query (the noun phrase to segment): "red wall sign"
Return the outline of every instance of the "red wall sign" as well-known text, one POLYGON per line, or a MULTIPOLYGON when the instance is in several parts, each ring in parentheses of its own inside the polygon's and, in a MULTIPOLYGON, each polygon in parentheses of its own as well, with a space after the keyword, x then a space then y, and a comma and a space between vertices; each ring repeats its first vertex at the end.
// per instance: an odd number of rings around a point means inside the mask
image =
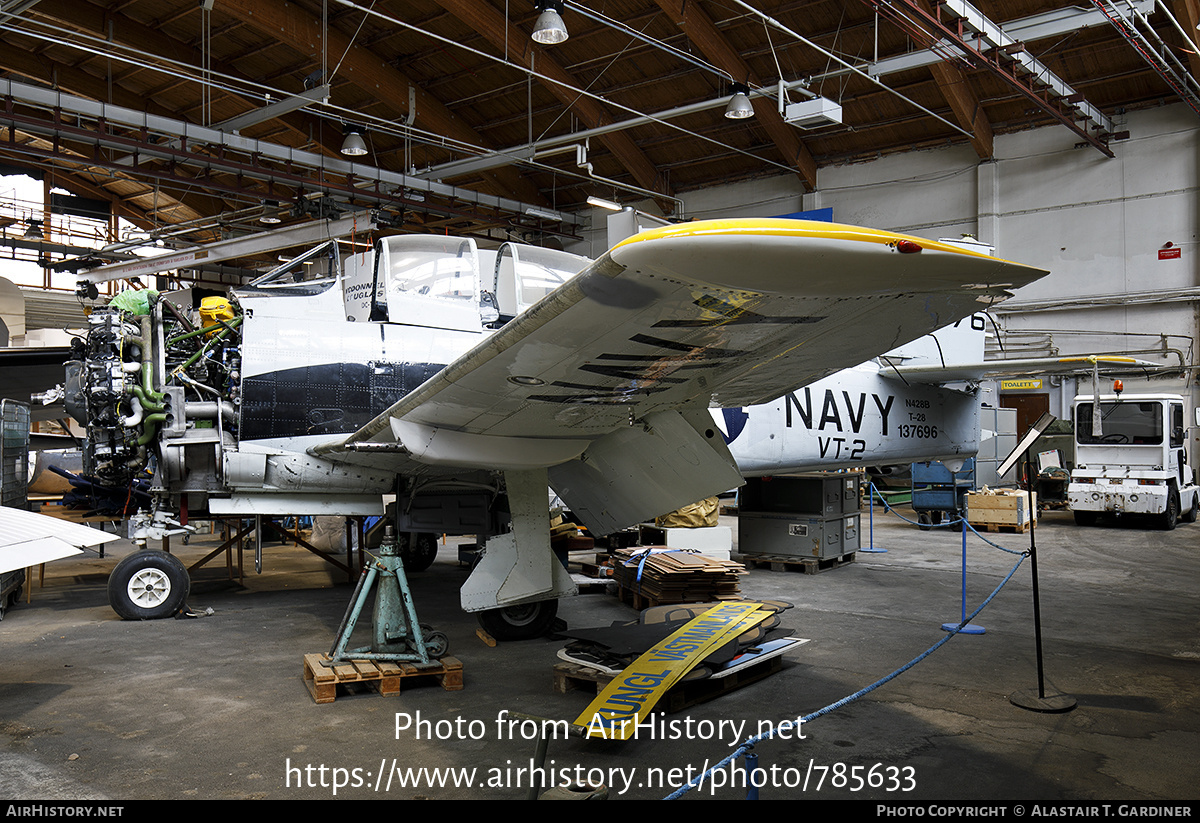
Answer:
POLYGON ((1167 249, 1162 249, 1158 250, 1158 260, 1178 259, 1181 258, 1181 248, 1171 248, 1167 249))

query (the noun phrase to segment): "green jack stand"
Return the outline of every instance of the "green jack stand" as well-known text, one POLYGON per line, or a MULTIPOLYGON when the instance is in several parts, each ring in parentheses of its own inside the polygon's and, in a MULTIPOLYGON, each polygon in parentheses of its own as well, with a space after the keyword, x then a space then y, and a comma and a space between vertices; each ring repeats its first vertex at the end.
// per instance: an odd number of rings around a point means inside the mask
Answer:
POLYGON ((432 665, 448 652, 448 639, 446 635, 418 622, 393 527, 388 525, 376 558, 364 568, 325 665, 332 666, 352 660, 399 662, 432 665), (374 604, 372 646, 355 649, 346 649, 373 586, 379 582, 374 604))

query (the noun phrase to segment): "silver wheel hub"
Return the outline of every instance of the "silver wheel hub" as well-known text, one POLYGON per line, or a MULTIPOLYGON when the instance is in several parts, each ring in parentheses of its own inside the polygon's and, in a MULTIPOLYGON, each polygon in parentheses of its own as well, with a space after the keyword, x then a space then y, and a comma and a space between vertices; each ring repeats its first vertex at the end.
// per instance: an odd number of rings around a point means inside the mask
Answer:
POLYGON ((169 578, 162 570, 149 568, 137 572, 131 578, 127 586, 127 593, 132 603, 142 608, 150 609, 162 604, 169 598, 172 586, 169 578))

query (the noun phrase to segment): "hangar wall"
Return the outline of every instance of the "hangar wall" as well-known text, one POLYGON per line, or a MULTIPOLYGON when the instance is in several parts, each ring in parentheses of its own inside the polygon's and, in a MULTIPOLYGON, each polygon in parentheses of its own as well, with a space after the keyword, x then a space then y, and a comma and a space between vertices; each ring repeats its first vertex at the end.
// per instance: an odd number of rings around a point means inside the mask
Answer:
MULTIPOLYGON (((821 168, 816 192, 803 194, 798 177, 780 176, 685 194, 686 216, 699 219, 726 216, 769 216, 832 207, 834 220, 938 238, 971 234, 996 247, 998 255, 1049 269, 1052 275, 1020 291, 995 316, 1004 330, 1005 351, 1026 356, 1126 351, 1160 364, 1196 364, 1200 309, 1200 207, 1200 120, 1183 104, 1129 113, 1120 119, 1130 138, 1111 144, 1116 158, 1109 158, 1090 147, 1077 147, 1075 135, 1061 127, 1046 127, 995 138, 995 159, 981 162, 968 145, 886 156, 871 162, 821 168)), ((1195 375, 1181 372, 1152 381, 1126 380, 1127 391, 1173 391, 1197 398, 1195 375)), ((1069 379, 1047 381, 1051 412, 1066 416, 1077 385, 1069 379)), ((605 245, 603 212, 595 218, 588 254, 599 254, 605 245)), ((1080 380, 1080 389, 1090 391, 1090 380, 1080 380)))

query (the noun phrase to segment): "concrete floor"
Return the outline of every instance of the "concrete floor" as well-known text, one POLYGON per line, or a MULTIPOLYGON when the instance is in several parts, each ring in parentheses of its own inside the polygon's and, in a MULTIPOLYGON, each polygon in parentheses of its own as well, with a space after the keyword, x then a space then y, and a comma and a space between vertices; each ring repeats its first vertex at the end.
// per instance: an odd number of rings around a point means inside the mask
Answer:
MULTIPOLYGON (((458 609, 457 589, 466 575, 449 545, 429 571, 411 576, 420 619, 447 633, 465 672, 465 689, 446 692, 435 683, 405 688, 397 697, 363 693, 317 706, 302 681, 302 655, 327 650, 353 590, 344 575, 295 547, 268 546, 264 574, 231 583, 220 565, 196 573, 190 605, 215 612, 205 618, 136 623, 119 620, 106 603, 106 573, 129 546, 120 543, 105 559, 85 557, 48 564, 46 583, 0 621, 0 797, 12 799, 523 798, 535 743, 496 723, 503 710, 572 721, 591 700, 586 692, 555 693, 551 673, 561 641, 538 640, 488 647, 475 637, 475 620, 458 609), (472 787, 436 786, 427 774, 412 786, 375 787, 379 773, 395 767, 476 769, 472 787), (426 733, 396 729, 398 715, 418 718, 426 733)), ((755 749, 773 782, 762 789, 763 798, 850 798, 901 801, 1190 801, 1200 796, 1200 596, 1200 523, 1164 532, 1125 527, 1077 529, 1067 513, 1048 513, 1037 531, 1047 691, 1070 693, 1079 705, 1068 713, 1039 713, 1013 707, 1008 695, 1037 688, 1030 565, 1027 560, 976 621, 987 633, 956 637, 900 677, 803 727, 804 740, 764 741, 755 749), (885 785, 854 791, 854 785, 812 767, 876 769, 885 785), (788 785, 809 775, 809 789, 788 785)), ((658 799, 669 795, 689 769, 693 774, 730 753, 731 734, 703 740, 701 721, 779 721, 811 713, 865 687, 916 657, 944 636, 940 625, 960 618, 960 534, 923 531, 876 511, 873 542, 887 553, 858 555, 858 562, 817 575, 756 570, 743 577, 743 596, 791 600, 785 623, 811 642, 788 654, 784 670, 758 683, 671 717, 680 739, 552 740, 546 766, 608 777, 612 798, 658 799)), ((968 541, 967 610, 984 600, 1019 560, 972 537, 968 541)), ((565 600, 559 611, 572 627, 601 626, 635 615, 615 598, 599 592, 565 600)), ((205 554, 212 541, 197 538, 174 550, 188 564, 205 554)), ((686 797, 743 797, 742 789, 704 787, 686 797)), ((1028 535, 993 535, 999 544, 1021 551, 1029 547, 1028 535)))

